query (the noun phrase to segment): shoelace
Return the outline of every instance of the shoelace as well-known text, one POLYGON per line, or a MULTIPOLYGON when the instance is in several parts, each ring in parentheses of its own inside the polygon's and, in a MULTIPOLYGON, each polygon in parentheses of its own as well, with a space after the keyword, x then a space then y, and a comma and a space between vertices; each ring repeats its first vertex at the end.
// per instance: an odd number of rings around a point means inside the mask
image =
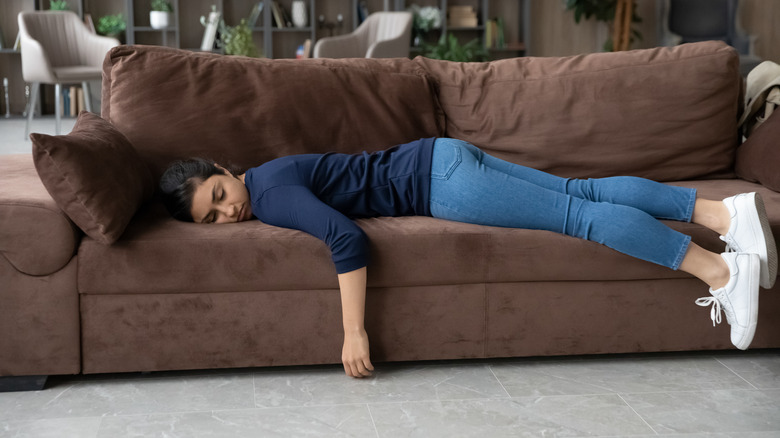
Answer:
POLYGON ((720 236, 719 238, 726 243, 725 252, 729 253, 732 252, 739 252, 739 251, 735 244, 734 240, 731 236, 727 234, 726 236, 720 236))
POLYGON ((722 306, 721 301, 715 297, 711 296, 709 297, 703 297, 696 300, 695 302, 698 306, 705 307, 712 305, 711 310, 711 318, 713 322, 713 326, 721 323, 721 310, 723 310, 726 315, 727 321, 730 325, 732 320, 731 315, 727 308, 722 306))

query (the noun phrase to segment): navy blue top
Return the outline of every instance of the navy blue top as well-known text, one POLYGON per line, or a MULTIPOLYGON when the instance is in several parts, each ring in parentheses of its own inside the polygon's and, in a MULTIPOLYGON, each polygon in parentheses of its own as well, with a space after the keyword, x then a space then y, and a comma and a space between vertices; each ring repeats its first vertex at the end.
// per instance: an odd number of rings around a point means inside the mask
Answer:
POLYGON ((245 184, 249 192, 253 214, 264 223, 303 231, 321 239, 330 247, 338 274, 349 272, 367 266, 369 253, 367 238, 362 230, 350 219, 383 216, 405 216, 412 215, 429 216, 430 172, 435 138, 426 138, 378 152, 351 155, 334 153, 294 155, 276 159, 246 171, 245 184))

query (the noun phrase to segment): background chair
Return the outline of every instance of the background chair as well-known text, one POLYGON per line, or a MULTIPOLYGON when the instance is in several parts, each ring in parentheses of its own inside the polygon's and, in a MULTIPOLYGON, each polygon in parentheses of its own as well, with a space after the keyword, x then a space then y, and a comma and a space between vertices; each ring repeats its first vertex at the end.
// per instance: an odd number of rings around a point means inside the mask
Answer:
POLYGON ((314 48, 314 58, 377 58, 408 57, 411 43, 412 21, 412 14, 408 12, 377 12, 372 14, 352 33, 339 36, 322 38, 318 40, 314 48))
POLYGON ((75 13, 68 11, 37 11, 35 12, 23 12, 18 15, 20 35, 22 66, 22 74, 25 81, 31 83, 30 96, 27 111, 28 116, 25 131, 25 138, 28 138, 36 101, 41 83, 55 85, 55 105, 56 133, 60 134, 62 107, 62 84, 81 84, 84 92, 85 106, 88 111, 93 111, 88 80, 102 80, 102 65, 105 54, 113 47, 120 44, 116 39, 96 35, 91 32, 75 13))
POLYGON ((657 3, 660 9, 658 13, 659 18, 659 41, 661 45, 670 46, 684 43, 711 40, 721 40, 734 47, 740 55, 740 70, 743 76, 760 63, 761 59, 755 55, 753 49, 755 37, 745 34, 739 26, 739 7, 738 0, 662 0, 657 3))

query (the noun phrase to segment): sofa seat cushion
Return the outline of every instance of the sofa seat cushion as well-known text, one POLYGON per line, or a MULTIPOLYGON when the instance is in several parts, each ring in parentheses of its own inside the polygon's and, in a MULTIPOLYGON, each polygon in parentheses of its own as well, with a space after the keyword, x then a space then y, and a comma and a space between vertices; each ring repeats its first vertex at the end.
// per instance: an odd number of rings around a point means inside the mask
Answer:
MULTIPOLYGON (((110 247, 85 237, 79 250, 79 288, 81 293, 93 294, 229 292, 332 289, 338 288, 336 273, 327 247, 319 240, 302 232, 270 226, 257 221, 220 225, 205 225, 179 222, 169 218, 160 204, 152 204, 141 211, 120 240, 110 247)), ((369 287, 388 287, 517 282, 631 280, 682 278, 688 275, 628 257, 598 244, 550 232, 489 227, 445 221, 428 217, 366 218, 358 221, 371 240, 371 260, 369 267, 369 287)), ((701 196, 718 199, 740 192, 759 190, 771 208, 769 214, 776 233, 780 236, 780 194, 742 180, 717 180, 679 183, 683 185, 700 188, 701 196)), ((670 226, 692 236, 697 243, 713 251, 723 251, 723 244, 716 234, 698 225, 667 221, 670 226)))

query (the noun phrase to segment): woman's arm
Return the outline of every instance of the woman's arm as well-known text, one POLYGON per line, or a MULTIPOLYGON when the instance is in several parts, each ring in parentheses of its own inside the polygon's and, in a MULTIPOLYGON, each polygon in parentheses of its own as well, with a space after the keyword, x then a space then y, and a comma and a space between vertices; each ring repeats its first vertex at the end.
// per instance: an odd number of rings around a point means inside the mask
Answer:
POLYGON ((338 275, 342 304, 343 324, 345 336, 342 354, 342 360, 346 374, 352 377, 363 377, 372 375, 370 371, 374 369, 369 357, 369 347, 368 338, 364 326, 365 302, 367 269, 364 267, 359 269, 338 275))

